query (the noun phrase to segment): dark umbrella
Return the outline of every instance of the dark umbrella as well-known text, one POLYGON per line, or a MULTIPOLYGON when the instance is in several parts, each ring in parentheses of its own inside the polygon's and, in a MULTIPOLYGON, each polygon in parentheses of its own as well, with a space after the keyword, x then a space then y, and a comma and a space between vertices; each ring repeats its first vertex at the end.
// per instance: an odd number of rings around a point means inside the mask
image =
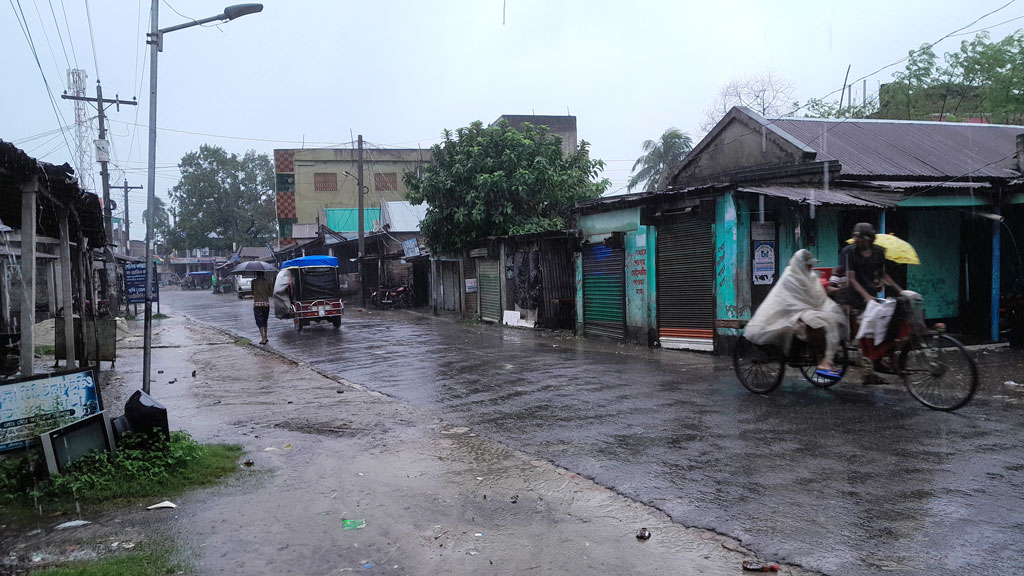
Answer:
POLYGON ((279 269, 273 265, 262 261, 246 261, 234 267, 229 274, 235 274, 249 272, 249 273, 256 272, 275 272, 279 269))

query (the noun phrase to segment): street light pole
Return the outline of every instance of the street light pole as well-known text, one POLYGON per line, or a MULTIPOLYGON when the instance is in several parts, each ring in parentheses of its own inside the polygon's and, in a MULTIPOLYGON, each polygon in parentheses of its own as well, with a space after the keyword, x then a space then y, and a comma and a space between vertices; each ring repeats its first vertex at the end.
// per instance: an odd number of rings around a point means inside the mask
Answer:
POLYGON ((261 12, 264 5, 255 3, 228 6, 218 15, 173 26, 163 29, 159 29, 158 18, 159 0, 151 0, 151 24, 147 42, 150 46, 150 83, 149 138, 147 186, 147 210, 145 242, 146 246, 146 276, 144 314, 143 391, 148 394, 150 390, 152 328, 152 288, 154 276, 153 255, 153 226, 155 203, 155 186, 157 99, 157 75, 158 53, 162 51, 163 35, 170 32, 215 21, 231 20, 246 15, 261 12))

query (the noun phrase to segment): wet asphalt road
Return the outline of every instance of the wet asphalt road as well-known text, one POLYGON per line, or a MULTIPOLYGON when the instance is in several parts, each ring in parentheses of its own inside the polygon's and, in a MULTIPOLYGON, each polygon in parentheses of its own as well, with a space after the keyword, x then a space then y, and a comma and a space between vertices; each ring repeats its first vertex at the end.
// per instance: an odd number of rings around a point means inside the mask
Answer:
MULTIPOLYGON (((938 574, 997 573, 1018 565, 1020 545, 1024 540, 1024 389, 1002 385, 1004 372, 1024 374, 1020 354, 994 355, 1000 369, 989 371, 982 357, 982 389, 972 403, 953 415, 932 411, 917 403, 901 386, 864 387, 847 381, 829 390, 817 390, 792 375, 771 396, 754 396, 741 387, 726 360, 704 355, 636 348, 540 332, 452 322, 404 312, 365 314, 349 308, 339 333, 326 324, 295 332, 290 321, 271 319, 271 347, 287 356, 398 399, 516 449, 550 461, 641 502, 656 506, 684 525, 712 529, 734 537, 764 556, 832 574, 938 574)), ((181 314, 258 341, 249 300, 239 301, 232 295, 168 291, 162 294, 166 314, 181 314)))

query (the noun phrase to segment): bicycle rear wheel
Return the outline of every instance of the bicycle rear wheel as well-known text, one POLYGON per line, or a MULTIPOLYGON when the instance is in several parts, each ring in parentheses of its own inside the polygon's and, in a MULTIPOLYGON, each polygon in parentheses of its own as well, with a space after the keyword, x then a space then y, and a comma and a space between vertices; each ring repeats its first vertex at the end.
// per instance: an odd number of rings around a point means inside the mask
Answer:
POLYGON ((785 369, 785 360, 779 348, 775 346, 765 346, 753 344, 742 336, 737 341, 733 353, 733 364, 736 375, 745 388, 752 392, 760 394, 767 394, 774 390, 782 381, 785 369))
POLYGON ((901 351, 899 367, 908 391, 920 402, 932 409, 946 411, 956 410, 969 402, 977 390, 978 382, 977 368, 973 359, 963 345, 953 337, 943 334, 930 334, 917 341, 907 343, 901 351))

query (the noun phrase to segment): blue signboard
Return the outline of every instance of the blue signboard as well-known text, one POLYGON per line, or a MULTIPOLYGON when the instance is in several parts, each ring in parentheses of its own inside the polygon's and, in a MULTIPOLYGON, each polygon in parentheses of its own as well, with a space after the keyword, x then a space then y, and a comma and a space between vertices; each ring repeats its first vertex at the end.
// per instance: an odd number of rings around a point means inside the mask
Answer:
POLYGON ((99 387, 92 369, 45 374, 9 382, 0 383, 0 453, 28 446, 43 431, 78 421, 103 410, 99 387))
MULTIPOLYGON (((125 290, 129 303, 136 304, 145 302, 145 293, 146 263, 126 263, 124 268, 125 272, 125 290)), ((154 269, 152 288, 152 302, 159 302, 159 289, 158 276, 154 269)))

